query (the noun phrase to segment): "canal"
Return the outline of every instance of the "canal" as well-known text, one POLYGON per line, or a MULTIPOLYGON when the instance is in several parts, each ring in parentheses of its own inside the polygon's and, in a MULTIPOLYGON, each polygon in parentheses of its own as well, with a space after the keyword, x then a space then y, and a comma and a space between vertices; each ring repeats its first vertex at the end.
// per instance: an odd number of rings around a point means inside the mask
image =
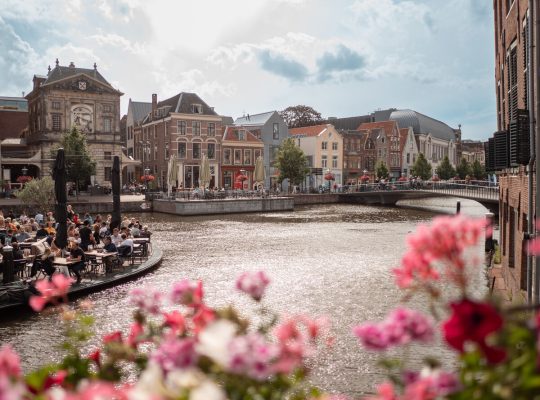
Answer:
MULTIPOLYGON (((207 300, 213 305, 234 304, 247 315, 253 310, 251 302, 234 290, 235 279, 242 271, 264 269, 272 279, 266 298, 267 305, 284 314, 303 313, 314 316, 326 316, 331 320, 336 342, 333 348, 325 351, 313 365, 313 382, 326 390, 355 395, 371 391, 374 383, 382 380, 381 372, 375 365, 376 355, 363 351, 351 333, 351 326, 363 321, 380 319, 399 302, 401 293, 395 288, 390 270, 397 265, 405 248, 405 237, 417 224, 430 221, 438 212, 454 212, 457 199, 430 199, 418 202, 424 209, 407 208, 411 203, 394 208, 354 205, 325 205, 300 208, 293 212, 196 217, 180 217, 156 214, 142 214, 138 216, 153 230, 152 243, 165 251, 161 268, 139 280, 89 296, 94 305, 97 336, 119 329, 126 330, 131 315, 127 294, 133 287, 146 286, 168 290, 172 282, 185 278, 204 280, 207 300)), ((21 355, 25 370, 58 359, 61 353, 57 346, 62 338, 61 326, 55 314, 25 315, 7 322, 0 322, 0 343, 11 343, 21 355)), ((412 363, 417 365, 423 355, 448 355, 447 361, 451 362, 450 354, 441 344, 413 351, 412 363)), ((487 210, 475 202, 462 200, 462 213, 482 217, 487 210)), ((483 272, 480 268, 474 278, 480 296, 486 291, 483 272)), ((425 308, 421 300, 415 300, 412 305, 425 308)))

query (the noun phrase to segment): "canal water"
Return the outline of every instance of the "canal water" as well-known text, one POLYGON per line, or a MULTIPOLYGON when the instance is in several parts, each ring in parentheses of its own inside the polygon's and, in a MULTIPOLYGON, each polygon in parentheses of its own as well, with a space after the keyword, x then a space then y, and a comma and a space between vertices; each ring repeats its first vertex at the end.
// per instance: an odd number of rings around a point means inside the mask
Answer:
MULTIPOLYGON (((196 217, 180 217, 158 214, 142 214, 138 216, 153 230, 152 243, 164 251, 164 258, 160 268, 138 280, 89 296, 94 305, 93 313, 96 319, 96 344, 100 335, 119 329, 126 330, 132 312, 126 295, 132 288, 150 286, 166 291, 174 281, 186 278, 203 280, 207 299, 213 305, 234 304, 248 316, 253 310, 252 302, 234 290, 235 279, 242 271, 264 269, 272 280, 265 300, 267 305, 283 314, 303 313, 313 316, 328 316, 336 339, 333 349, 324 350, 313 366, 312 382, 326 390, 355 395, 372 391, 374 383, 383 380, 382 372, 375 366, 377 355, 361 350, 351 332, 351 327, 363 321, 381 319, 399 302, 402 295, 395 287, 390 269, 398 264, 405 247, 405 237, 417 224, 430 221, 438 212, 454 212, 457 199, 428 199, 392 208, 356 205, 325 205, 300 208, 293 212, 196 217), (407 207, 412 205, 420 206, 421 210, 407 207)), ((23 316, 0 324, 0 343, 11 343, 21 355, 25 370, 59 359, 61 352, 56 345, 62 340, 61 324, 54 314, 45 313, 23 316)), ((412 350, 412 364, 417 366, 423 355, 443 355, 448 363, 452 362, 451 353, 440 344, 412 350)), ((461 200, 462 213, 482 217, 487 210, 475 202, 461 200)), ((475 275, 477 295, 485 293, 484 273, 480 267, 475 275)), ((423 300, 414 300, 413 306, 426 309, 423 300)))

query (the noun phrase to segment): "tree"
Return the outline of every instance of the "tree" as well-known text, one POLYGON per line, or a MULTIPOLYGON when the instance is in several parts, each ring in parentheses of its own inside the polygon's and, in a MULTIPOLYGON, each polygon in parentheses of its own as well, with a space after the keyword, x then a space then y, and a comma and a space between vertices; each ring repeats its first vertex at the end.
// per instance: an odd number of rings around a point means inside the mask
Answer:
POLYGON ((288 107, 284 110, 279 112, 280 115, 284 120, 289 128, 303 127, 308 126, 316 125, 324 121, 323 120, 320 113, 313 109, 312 107, 303 105, 297 105, 288 107))
POLYGON ((36 207, 38 211, 45 212, 49 211, 55 203, 54 182, 51 177, 45 177, 41 179, 34 179, 26 183, 23 188, 18 191, 15 195, 19 199, 25 204, 31 205, 36 207))
POLYGON ((475 179, 479 180, 483 180, 486 178, 486 174, 485 167, 477 160, 475 160, 472 164, 472 174, 475 179))
POLYGON ((429 180, 432 176, 432 168, 423 154, 424 153, 420 153, 413 166, 411 169, 412 174, 419 177, 424 180, 429 180))
POLYGON ((436 173, 440 179, 447 180, 456 176, 456 172, 454 168, 450 162, 448 156, 445 156, 441 162, 437 167, 436 169, 436 173))
POLYGON ((383 160, 381 160, 377 162, 376 169, 376 176, 380 179, 384 178, 385 179, 389 176, 389 172, 387 167, 383 160))
POLYGON ((459 179, 464 179, 468 176, 470 177, 472 174, 472 169, 471 164, 465 159, 467 158, 462 157, 459 164, 456 169, 457 175, 461 178, 459 179))
POLYGON ((92 160, 88 151, 86 140, 86 137, 73 126, 72 131, 65 133, 61 140, 60 146, 55 146, 51 151, 51 158, 55 159, 58 148, 63 147, 65 151, 67 181, 75 182, 75 189, 77 193, 82 185, 89 180, 90 176, 94 175, 96 170, 96 162, 92 160))
POLYGON ((307 158, 301 149, 297 146, 292 138, 288 138, 282 142, 278 152, 275 165, 279 170, 278 182, 281 183, 283 180, 288 179, 292 185, 300 185, 309 172, 307 165, 307 158))

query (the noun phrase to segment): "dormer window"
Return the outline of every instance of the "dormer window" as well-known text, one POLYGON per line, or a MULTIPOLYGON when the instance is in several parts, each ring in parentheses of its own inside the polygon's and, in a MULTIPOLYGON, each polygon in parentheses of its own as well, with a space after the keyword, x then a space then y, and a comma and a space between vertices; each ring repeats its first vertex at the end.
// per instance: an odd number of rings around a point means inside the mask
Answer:
POLYGON ((239 131, 238 132, 238 139, 242 141, 246 140, 245 139, 245 132, 241 130, 239 131))
POLYGON ((192 113, 197 114, 202 114, 203 112, 203 108, 201 104, 192 104, 192 113))

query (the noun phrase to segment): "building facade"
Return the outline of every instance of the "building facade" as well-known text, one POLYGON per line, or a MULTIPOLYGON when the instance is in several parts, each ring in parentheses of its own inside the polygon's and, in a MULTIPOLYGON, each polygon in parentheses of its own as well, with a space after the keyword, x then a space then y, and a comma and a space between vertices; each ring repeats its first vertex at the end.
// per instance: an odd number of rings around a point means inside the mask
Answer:
MULTIPOLYGON (((129 99, 128 108, 126 119, 125 136, 126 140, 127 156, 133 159, 142 160, 142 152, 141 139, 142 123, 144 119, 152 110, 152 102, 136 102, 129 99)), ((144 173, 140 165, 132 165, 127 167, 126 176, 127 182, 136 182, 144 173)))
POLYGON ((176 185, 179 189, 199 187, 199 180, 201 159, 204 152, 210 161, 211 180, 210 187, 217 186, 220 174, 219 170, 221 154, 221 146, 222 118, 195 93, 182 92, 168 99, 158 102, 156 93, 152 95, 151 112, 146 115, 141 125, 140 139, 135 142, 134 147, 139 146, 143 171, 148 169, 150 174, 155 176, 155 185, 160 188, 166 188, 168 162, 171 154, 175 154, 178 161, 178 179, 176 185))
POLYGON ((274 187, 277 183, 279 172, 274 166, 279 148, 284 139, 289 138, 289 131, 286 123, 276 110, 275 111, 252 115, 248 115, 238 118, 234 121, 234 125, 243 127, 249 130, 264 142, 264 158, 266 174, 266 178, 265 187, 274 187))
POLYGON ((401 157, 401 172, 402 176, 411 178, 412 174, 411 170, 418 156, 419 152, 416 139, 412 127, 400 129, 401 157))
POLYGON ((528 181, 529 177, 526 165, 529 159, 529 135, 528 110, 536 103, 536 95, 533 90, 532 99, 528 99, 528 62, 530 58, 529 46, 532 37, 529 33, 529 27, 534 28, 528 8, 528 0, 494 0, 495 60, 495 90, 497 110, 497 124, 498 130, 485 148, 488 150, 487 170, 497 170, 500 187, 500 207, 499 217, 502 270, 506 285, 513 298, 525 297, 527 286, 527 271, 526 238, 529 220, 535 216, 529 215, 529 200, 528 181))
MULTIPOLYGON (((401 176, 401 163, 400 140, 400 135, 398 125, 395 121, 381 121, 377 122, 363 123, 358 127, 358 131, 366 135, 364 150, 370 151, 375 150, 375 165, 371 165, 372 162, 367 163, 370 168, 366 168, 367 171, 374 172, 377 162, 384 162, 389 172, 389 177, 397 179, 401 176)), ((370 157, 370 161, 374 160, 370 157)))
POLYGON ((365 167, 363 163, 364 159, 363 144, 365 134, 355 130, 339 130, 339 132, 343 138, 343 182, 347 185, 356 185, 360 183, 360 178, 363 174, 363 171, 365 167))
POLYGON ((255 183, 254 178, 255 160, 264 154, 264 143, 254 134, 245 128, 238 126, 226 126, 223 130, 223 134, 221 142, 222 149, 221 174, 219 185, 226 189, 242 189, 249 190, 253 189, 255 183), (237 178, 243 174, 247 179, 240 183, 237 178))
POLYGON ((313 173, 306 178, 305 186, 312 189, 317 189, 319 186, 327 184, 324 179, 324 175, 329 172, 333 174, 334 178, 332 184, 343 185, 343 136, 330 124, 323 124, 307 127, 293 128, 289 130, 290 135, 295 139, 295 143, 302 149, 308 160, 308 166, 314 171, 315 169, 322 173, 313 173))

